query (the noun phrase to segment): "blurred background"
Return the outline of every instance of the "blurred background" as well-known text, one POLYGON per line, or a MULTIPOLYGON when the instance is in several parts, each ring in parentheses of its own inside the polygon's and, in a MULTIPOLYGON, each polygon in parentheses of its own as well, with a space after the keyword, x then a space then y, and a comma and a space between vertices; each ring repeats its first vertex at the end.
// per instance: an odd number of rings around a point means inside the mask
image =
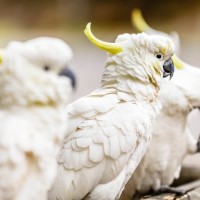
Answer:
MULTIPOLYGON (((131 23, 131 10, 137 7, 141 9, 144 17, 147 22, 152 28, 169 33, 173 30, 179 32, 181 43, 181 58, 188 63, 195 66, 200 67, 200 0, 156 0, 152 1, 148 0, 0 0, 0 46, 5 47, 10 40, 16 40, 25 41, 32 38, 42 36, 49 36, 61 38, 65 41, 72 47, 74 54, 74 58, 72 64, 77 76, 78 82, 77 88, 72 101, 89 93, 100 86, 101 75, 103 70, 106 59, 106 53, 92 45, 86 37, 83 32, 87 23, 92 21, 92 30, 95 36, 103 41, 113 42, 118 35, 124 33, 136 33, 131 23)), ((196 138, 200 133, 200 115, 197 109, 190 115, 190 123, 191 129, 196 138)), ((184 165, 189 166, 200 165, 200 155, 196 155, 185 158, 184 165)))

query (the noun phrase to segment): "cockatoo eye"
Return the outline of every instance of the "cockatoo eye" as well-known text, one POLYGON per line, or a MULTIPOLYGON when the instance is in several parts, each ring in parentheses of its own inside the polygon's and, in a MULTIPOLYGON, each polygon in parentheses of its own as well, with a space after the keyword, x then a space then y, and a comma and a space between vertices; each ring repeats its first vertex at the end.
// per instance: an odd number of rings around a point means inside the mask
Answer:
POLYGON ((163 59, 163 55, 161 53, 157 53, 159 54, 156 54, 157 59, 162 60, 163 59))
POLYGON ((50 69, 50 67, 49 66, 45 66, 42 68, 46 71, 49 71, 50 69))

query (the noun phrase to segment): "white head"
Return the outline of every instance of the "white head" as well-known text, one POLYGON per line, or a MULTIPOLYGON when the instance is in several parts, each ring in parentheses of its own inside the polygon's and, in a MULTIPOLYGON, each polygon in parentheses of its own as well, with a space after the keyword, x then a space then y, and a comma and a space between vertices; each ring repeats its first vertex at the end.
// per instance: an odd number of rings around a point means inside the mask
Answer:
POLYGON ((180 54, 181 48, 180 40, 178 32, 172 31, 169 36, 169 34, 159 31, 155 30, 148 25, 144 19, 142 15, 142 13, 140 9, 136 8, 132 10, 131 18, 133 26, 140 32, 144 32, 148 34, 149 35, 160 35, 166 37, 167 37, 173 41, 175 45, 176 49, 175 52, 178 56, 180 54))
MULTIPOLYGON (((175 49, 173 42, 169 39, 165 37, 155 35, 149 36, 145 33, 137 34, 124 34, 118 36, 115 43, 109 43, 103 42, 95 38, 92 34, 90 30, 90 23, 86 28, 85 32, 88 37, 95 45, 104 50, 108 52, 108 58, 106 68, 111 71, 115 71, 116 76, 120 75, 129 76, 129 75, 142 81, 146 83, 153 83, 156 87, 160 87, 162 81, 162 77, 165 77, 169 75, 172 77, 174 70, 174 66, 171 57, 174 53, 175 49)), ((108 77, 111 75, 107 73, 108 77)))
POLYGON ((59 75, 64 70, 66 73, 66 68, 72 58, 73 54, 71 48, 63 41, 59 39, 55 38, 41 37, 24 42, 20 42, 14 41, 9 43, 7 47, 3 50, 1 54, 0 77, 0 105, 3 106, 19 105, 21 106, 44 105, 51 105, 66 104, 69 94, 72 88, 70 79, 59 75))

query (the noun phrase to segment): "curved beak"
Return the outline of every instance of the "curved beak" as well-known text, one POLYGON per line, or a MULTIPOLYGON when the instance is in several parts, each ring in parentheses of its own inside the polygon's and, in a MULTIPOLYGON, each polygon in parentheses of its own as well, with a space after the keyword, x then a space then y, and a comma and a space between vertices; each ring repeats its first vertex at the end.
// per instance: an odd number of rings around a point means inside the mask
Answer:
POLYGON ((70 78, 73 89, 77 88, 76 87, 76 78, 74 72, 70 69, 71 68, 67 66, 65 69, 63 69, 59 75, 60 76, 66 76, 70 78))
POLYGON ((163 74, 163 78, 168 77, 166 76, 170 76, 170 80, 169 78, 170 81, 173 76, 175 68, 174 69, 174 64, 172 60, 172 58, 166 61, 165 62, 163 66, 164 71, 163 74))

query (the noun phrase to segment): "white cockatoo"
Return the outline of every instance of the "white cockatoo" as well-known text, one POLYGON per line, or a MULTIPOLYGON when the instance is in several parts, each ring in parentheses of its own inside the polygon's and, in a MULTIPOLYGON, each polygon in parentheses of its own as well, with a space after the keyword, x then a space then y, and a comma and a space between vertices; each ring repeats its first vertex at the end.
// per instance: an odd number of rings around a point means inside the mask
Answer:
POLYGON ((176 31, 172 31, 170 34, 170 35, 160 31, 156 30, 152 28, 147 24, 143 18, 142 14, 140 9, 137 8, 132 11, 132 23, 133 25, 138 31, 147 33, 149 35, 159 35, 167 37, 171 39, 174 43, 176 48, 175 49, 175 54, 179 56, 180 56, 181 50, 181 45, 179 35, 176 31))
POLYGON ((69 122, 69 128, 64 141, 63 147, 58 156, 58 172, 57 177, 52 189, 49 194, 49 200, 79 200, 83 198, 95 200, 111 200, 118 199, 126 183, 141 160, 149 145, 151 139, 152 123, 154 116, 158 113, 161 108, 158 92, 162 82, 163 76, 173 75, 174 67, 171 57, 174 53, 175 48, 173 43, 170 39, 160 36, 149 36, 145 33, 139 34, 124 34, 118 36, 115 43, 106 43, 95 38, 91 32, 89 23, 86 28, 85 33, 90 40, 98 47, 108 52, 108 57, 104 72, 103 72, 101 88, 94 91, 90 94, 77 100, 68 106, 66 110, 69 122))
POLYGON ((183 62, 174 55, 174 63, 177 68, 176 71, 176 77, 169 83, 164 80, 160 92, 160 97, 163 107, 160 113, 156 115, 154 122, 153 129, 152 140, 148 150, 127 184, 120 199, 124 199, 124 195, 130 199, 137 189, 140 193, 146 193, 151 189, 155 190, 164 189, 173 192, 181 193, 181 191, 173 189, 172 191, 167 187, 172 183, 174 179, 179 177, 182 162, 185 157, 190 154, 194 154, 200 151, 199 140, 197 144, 189 128, 188 119, 189 113, 195 108, 200 108, 200 69, 189 65, 183 62))
MULTIPOLYGON (((194 108, 200 108, 200 69, 183 63, 184 69, 176 69, 176 77, 169 83, 164 80, 160 92, 160 97, 163 107, 160 113, 156 115, 153 126, 152 140, 150 146, 145 155, 125 187, 121 199, 125 196, 130 199, 137 189, 141 193, 147 193, 150 189, 163 191, 166 190, 170 192, 184 193, 187 191, 174 190, 174 187, 171 191, 167 186, 171 185, 174 179, 179 177, 182 163, 185 157, 200 151, 199 141, 197 143, 189 129, 188 116, 193 109, 194 108)), ((176 65, 176 61, 174 61, 175 67, 176 65)))
POLYGON ((0 200, 43 200, 47 199, 47 193, 53 183, 57 170, 56 156, 59 150, 59 144, 65 133, 67 128, 67 120, 64 114, 64 108, 67 104, 67 101, 72 90, 71 81, 65 76, 59 76, 59 74, 64 75, 68 75, 70 71, 66 68, 71 59, 73 54, 71 48, 62 40, 55 38, 42 37, 23 42, 13 41, 9 43, 7 47, 1 51, 0 58, 0 200))

